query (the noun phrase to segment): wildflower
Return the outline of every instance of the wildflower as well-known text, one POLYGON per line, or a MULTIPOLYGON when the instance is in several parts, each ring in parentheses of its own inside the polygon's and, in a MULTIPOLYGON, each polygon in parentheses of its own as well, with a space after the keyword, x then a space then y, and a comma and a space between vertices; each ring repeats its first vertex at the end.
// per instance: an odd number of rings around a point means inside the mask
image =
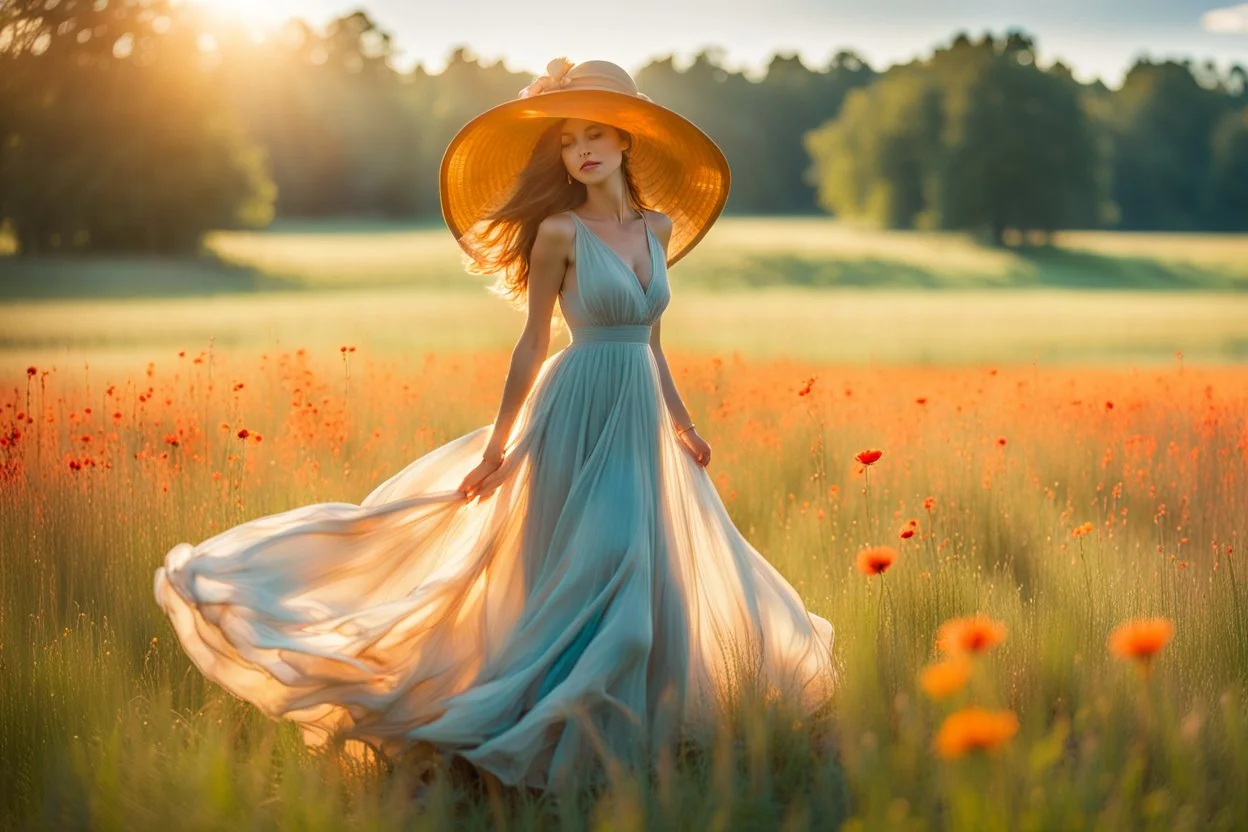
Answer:
POLYGON ((858 553, 856 566, 859 571, 866 575, 878 575, 883 573, 895 562, 897 555, 896 549, 886 546, 877 546, 863 549, 858 553))
POLYGON ((999 446, 1003 446, 1006 445, 1007 441, 1005 437, 998 437, 995 443, 999 446))
POLYGON ((241 428, 237 433, 237 437, 241 439, 247 439, 250 434, 247 428, 241 428))
POLYGON ((940 651, 947 654, 982 653, 992 648, 1005 640, 1007 632, 1005 626, 983 615, 976 615, 971 617, 953 618, 943 623, 937 633, 937 646, 940 651))
POLYGON ((804 397, 810 393, 817 377, 812 376, 806 380, 803 386, 799 390, 797 395, 800 397, 804 397))
POLYGON ((27 368, 26 372, 29 377, 33 377, 38 372, 36 367, 32 365, 27 368))
POLYGON ((877 449, 867 449, 859 452, 855 457, 855 460, 865 466, 873 465, 882 455, 882 451, 877 449))
POLYGON ((940 756, 946 759, 954 759, 974 750, 990 751, 1001 745, 1016 734, 1019 726, 1017 717, 1011 710, 989 710, 977 707, 968 707, 949 715, 942 724, 935 739, 935 749, 940 756))
POLYGON ((1153 658, 1160 652, 1173 637, 1174 629, 1173 622, 1165 618, 1152 618, 1150 619, 1135 619, 1122 623, 1111 632, 1108 642, 1110 652, 1119 658, 1136 660, 1146 672, 1153 658))
POLYGON ((1078 537, 1091 533, 1095 528, 1093 524, 1089 521, 1074 529, 1071 536, 1078 537))
POLYGON ((929 497, 924 499, 923 506, 925 510, 930 511, 934 509, 935 503, 934 497, 929 497))
POLYGON ((908 539, 914 536, 915 530, 913 526, 907 526, 900 531, 899 535, 901 539, 908 539))
POLYGON ((963 689, 969 679, 971 666, 969 661, 963 656, 958 656, 930 664, 921 670, 919 677, 919 685, 926 695, 933 699, 942 699, 954 695, 963 689))

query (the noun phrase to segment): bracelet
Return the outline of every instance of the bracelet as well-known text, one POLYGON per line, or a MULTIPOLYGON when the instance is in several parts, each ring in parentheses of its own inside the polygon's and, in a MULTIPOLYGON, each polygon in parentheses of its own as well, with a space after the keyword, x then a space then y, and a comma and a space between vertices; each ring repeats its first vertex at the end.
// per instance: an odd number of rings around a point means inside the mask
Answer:
POLYGON ((678 428, 676 432, 678 436, 682 435, 695 427, 695 424, 691 422, 688 426, 682 428, 678 428))

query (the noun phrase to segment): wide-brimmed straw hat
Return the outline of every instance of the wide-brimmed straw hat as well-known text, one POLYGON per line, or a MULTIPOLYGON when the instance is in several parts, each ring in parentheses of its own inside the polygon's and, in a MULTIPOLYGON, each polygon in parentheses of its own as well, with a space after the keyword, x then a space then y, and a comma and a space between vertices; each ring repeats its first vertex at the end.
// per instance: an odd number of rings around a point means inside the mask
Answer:
POLYGON ((513 100, 493 107, 468 122, 449 143, 440 167, 440 195, 443 218, 465 252, 476 259, 470 229, 509 198, 539 138, 554 119, 579 118, 612 125, 630 133, 633 139, 627 161, 642 198, 650 207, 667 215, 674 223, 666 260, 669 266, 681 259, 701 240, 723 209, 730 187, 730 168, 722 151, 708 135, 681 115, 654 102, 638 91, 635 81, 624 69, 609 61, 593 60, 575 64, 561 58, 549 63, 546 74, 538 77, 513 100))

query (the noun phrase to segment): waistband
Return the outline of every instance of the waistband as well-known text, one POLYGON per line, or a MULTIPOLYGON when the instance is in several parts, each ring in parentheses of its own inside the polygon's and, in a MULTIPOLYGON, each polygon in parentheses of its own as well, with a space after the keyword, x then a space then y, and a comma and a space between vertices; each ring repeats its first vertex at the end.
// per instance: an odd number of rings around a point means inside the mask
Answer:
POLYGON ((589 343, 649 343, 651 335, 651 325, 619 325, 617 326, 592 326, 575 328, 571 330, 572 342, 576 344, 589 343))

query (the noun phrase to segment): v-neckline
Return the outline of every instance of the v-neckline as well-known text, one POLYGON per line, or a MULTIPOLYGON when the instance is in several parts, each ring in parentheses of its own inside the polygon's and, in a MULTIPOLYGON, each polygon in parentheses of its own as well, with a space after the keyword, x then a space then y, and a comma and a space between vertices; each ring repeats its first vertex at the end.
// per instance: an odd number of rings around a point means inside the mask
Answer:
POLYGON ((610 252, 632 277, 633 281, 644 297, 648 297, 650 288, 654 283, 657 276, 657 271, 654 267, 654 258, 649 228, 643 217, 643 226, 645 235, 647 255, 651 265, 652 274, 648 283, 643 286, 636 272, 621 255, 617 252, 589 227, 575 211, 568 211, 586 231, 600 244, 610 252))

